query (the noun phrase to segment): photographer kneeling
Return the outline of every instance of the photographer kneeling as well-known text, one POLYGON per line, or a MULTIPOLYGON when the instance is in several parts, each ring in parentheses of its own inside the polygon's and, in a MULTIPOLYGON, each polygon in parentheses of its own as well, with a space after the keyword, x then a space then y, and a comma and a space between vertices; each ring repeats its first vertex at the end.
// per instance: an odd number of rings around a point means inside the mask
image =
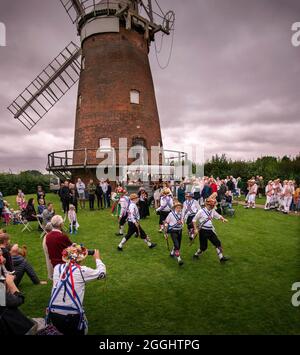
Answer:
POLYGON ((0 335, 23 335, 30 334, 31 329, 34 327, 34 323, 24 315, 18 308, 20 306, 24 303, 24 296, 20 292, 16 286, 14 280, 15 276, 8 272, 5 267, 5 259, 0 251, 0 335))
POLYGON ((84 313, 83 304, 85 289, 85 283, 90 281, 102 279, 106 278, 106 268, 102 261, 98 250, 90 252, 80 245, 74 244, 63 251, 62 259, 65 264, 57 264, 54 269, 52 294, 47 311, 47 323, 54 325, 63 335, 87 335, 87 320, 84 313), (96 262, 96 269, 92 269, 85 266, 79 266, 89 254, 92 254, 96 262))

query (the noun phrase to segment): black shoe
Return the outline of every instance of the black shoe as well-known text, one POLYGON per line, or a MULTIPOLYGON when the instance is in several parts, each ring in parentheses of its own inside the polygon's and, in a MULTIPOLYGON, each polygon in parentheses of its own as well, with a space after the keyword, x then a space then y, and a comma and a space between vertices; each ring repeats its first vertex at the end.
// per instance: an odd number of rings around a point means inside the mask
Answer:
POLYGON ((118 251, 123 251, 123 248, 120 248, 118 245, 118 251))
POLYGON ((198 260, 199 259, 199 255, 195 254, 194 253, 193 258, 194 260, 198 260))
POLYGON ((185 263, 181 260, 179 261, 178 262, 179 266, 181 266, 185 263))
POLYGON ((123 236, 124 234, 119 233, 115 233, 116 236, 123 236))
POLYGON ((151 249, 155 248, 157 245, 156 243, 152 243, 149 247, 151 249))
POLYGON ((170 254, 172 253, 169 254, 171 258, 174 258, 175 256, 175 254, 170 254))
POLYGON ((224 256, 220 259, 220 263, 224 263, 228 261, 229 259, 230 258, 224 256))

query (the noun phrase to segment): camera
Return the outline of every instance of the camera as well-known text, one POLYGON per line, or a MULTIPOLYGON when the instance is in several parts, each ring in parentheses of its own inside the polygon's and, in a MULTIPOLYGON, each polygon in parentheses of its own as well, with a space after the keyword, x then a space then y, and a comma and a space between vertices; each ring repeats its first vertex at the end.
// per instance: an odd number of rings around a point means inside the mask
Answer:
POLYGON ((88 250, 88 255, 90 256, 94 256, 95 252, 95 250, 88 250))

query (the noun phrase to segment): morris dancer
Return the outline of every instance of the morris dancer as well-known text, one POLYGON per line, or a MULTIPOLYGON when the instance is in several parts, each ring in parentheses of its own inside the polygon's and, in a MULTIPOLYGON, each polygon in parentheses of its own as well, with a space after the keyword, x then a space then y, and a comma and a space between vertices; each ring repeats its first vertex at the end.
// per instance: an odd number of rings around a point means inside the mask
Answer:
POLYGON ((257 207, 255 206, 257 191, 258 193, 258 186, 255 181, 254 179, 253 179, 249 181, 249 188, 247 204, 245 207, 246 208, 251 208, 255 209, 257 207))
POLYGON ((116 236, 123 236, 124 234, 124 228, 127 221, 128 213, 128 209, 131 202, 130 203, 130 199, 127 195, 127 191, 124 189, 120 190, 119 191, 120 195, 119 204, 119 218, 118 216, 119 222, 119 233, 116 233, 116 236))
POLYGON ((73 245, 63 251, 62 260, 65 264, 58 264, 54 269, 53 284, 52 295, 47 310, 47 315, 46 320, 48 324, 52 323, 59 331, 65 335, 82 335, 87 334, 87 321, 83 307, 83 303, 85 291, 85 284, 90 281, 104 279, 106 276, 106 268, 102 261, 98 250, 94 250, 94 257, 96 264, 96 268, 92 269, 88 267, 80 265, 88 255, 88 250, 81 246, 76 244, 71 244, 73 245))
POLYGON ((171 191, 169 188, 164 188, 162 192, 162 195, 160 199, 160 207, 156 209, 157 215, 158 213, 160 217, 159 222, 160 227, 159 232, 162 233, 164 229, 164 222, 168 215, 171 211, 173 207, 173 199, 171 191))
POLYGON ((228 221, 215 211, 216 202, 216 194, 212 194, 205 202, 205 207, 199 211, 193 220, 195 235, 199 234, 200 247, 192 258, 197 259, 207 250, 208 244, 208 240, 215 246, 217 253, 219 259, 221 263, 228 261, 228 258, 223 255, 223 249, 220 241, 215 233, 215 229, 212 222, 213 219, 217 219, 227 223, 228 221))
POLYGON ((273 189, 274 187, 274 200, 275 208, 279 209, 281 204, 281 200, 282 186, 280 182, 280 179, 276 179, 275 181, 274 179, 273 189))
POLYGON ((184 220, 187 225, 188 231, 188 233, 190 240, 193 240, 195 235, 194 232, 193 219, 198 212, 201 208, 198 201, 197 201, 192 197, 194 197, 193 193, 185 193, 186 199, 183 205, 183 209, 182 213, 183 217, 184 220))
POLYGON ((132 236, 132 235, 136 233, 140 237, 141 237, 150 249, 156 247, 156 243, 152 243, 150 239, 142 228, 140 224, 140 218, 139 211, 137 205, 139 198, 137 194, 132 194, 131 193, 130 198, 131 203, 129 204, 128 211, 128 231, 126 235, 122 240, 118 247, 118 251, 123 251, 123 247, 132 236))
POLYGON ((265 189, 266 199, 265 207, 264 208, 265 210, 269 210, 271 207, 274 200, 274 193, 273 182, 274 181, 270 180, 267 185, 265 189))
POLYGON ((171 237, 174 245, 174 246, 170 254, 171 257, 176 257, 179 265, 182 266, 183 262, 180 255, 180 249, 182 237, 183 219, 182 208, 182 204, 177 202, 174 206, 174 210, 171 211, 167 217, 165 221, 165 237, 167 241, 169 233, 171 237))
POLYGON ((287 214, 290 212, 290 208, 292 203, 294 191, 294 186, 293 181, 286 181, 286 182, 283 188, 283 213, 287 214))

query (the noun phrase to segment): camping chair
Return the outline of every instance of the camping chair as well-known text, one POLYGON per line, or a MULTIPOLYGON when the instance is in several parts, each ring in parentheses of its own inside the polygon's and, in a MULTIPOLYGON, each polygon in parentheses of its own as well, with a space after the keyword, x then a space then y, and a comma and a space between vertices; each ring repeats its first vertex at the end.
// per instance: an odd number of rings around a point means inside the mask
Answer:
POLYGON ((63 230, 65 233, 69 232, 68 226, 67 228, 65 224, 66 223, 67 217, 67 212, 64 216, 64 220, 63 218, 64 223, 63 230))
POLYGON ((44 226, 43 225, 41 221, 42 219, 42 215, 37 215, 37 219, 38 223, 39 226, 42 231, 40 236, 41 240, 47 233, 44 226))
POLYGON ((21 232, 23 233, 25 231, 29 231, 30 233, 33 229, 30 225, 28 221, 20 214, 19 220, 20 222, 21 225, 22 223, 23 228, 21 232))

